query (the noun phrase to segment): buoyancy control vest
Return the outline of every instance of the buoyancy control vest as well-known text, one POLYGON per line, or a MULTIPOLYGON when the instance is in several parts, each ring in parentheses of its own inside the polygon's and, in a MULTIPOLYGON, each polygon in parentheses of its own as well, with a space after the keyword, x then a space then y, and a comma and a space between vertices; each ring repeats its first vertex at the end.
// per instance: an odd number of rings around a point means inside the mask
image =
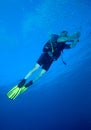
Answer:
POLYGON ((53 59, 56 60, 58 59, 61 54, 61 53, 65 47, 65 42, 62 42, 58 43, 57 40, 59 37, 60 36, 56 34, 52 34, 51 39, 47 41, 48 42, 44 45, 43 52, 46 52, 50 54, 50 57, 51 55, 53 59))

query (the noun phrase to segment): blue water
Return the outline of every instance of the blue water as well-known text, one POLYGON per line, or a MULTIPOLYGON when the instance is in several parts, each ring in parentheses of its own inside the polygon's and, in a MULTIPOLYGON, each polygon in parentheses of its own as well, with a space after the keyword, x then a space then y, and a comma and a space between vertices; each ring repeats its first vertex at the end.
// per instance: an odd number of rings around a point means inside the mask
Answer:
POLYGON ((0 130, 62 130, 91 130, 91 67, 91 0, 8 0, 0 1, 0 64, 0 130), (26 75, 36 62, 42 51, 43 46, 48 39, 51 33, 55 33, 59 34, 63 30, 68 30, 69 34, 71 34, 77 31, 81 32, 80 42, 78 44, 75 48, 69 50, 65 50, 63 54, 64 59, 67 63, 67 67, 63 64, 61 58, 56 62, 54 62, 49 71, 38 81, 30 88, 26 92, 19 96, 16 100, 12 101, 7 98, 6 93, 26 75))

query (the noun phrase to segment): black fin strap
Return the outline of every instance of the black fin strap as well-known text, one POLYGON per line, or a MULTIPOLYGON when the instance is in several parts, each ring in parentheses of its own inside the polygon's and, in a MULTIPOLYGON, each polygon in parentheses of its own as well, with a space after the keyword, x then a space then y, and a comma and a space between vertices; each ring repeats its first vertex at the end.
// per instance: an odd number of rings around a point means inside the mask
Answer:
POLYGON ((21 80, 21 81, 18 85, 19 89, 20 88, 25 84, 26 80, 27 79, 25 79, 21 80))
POLYGON ((27 87, 28 87, 32 85, 33 83, 32 79, 31 81, 30 81, 24 86, 27 87))

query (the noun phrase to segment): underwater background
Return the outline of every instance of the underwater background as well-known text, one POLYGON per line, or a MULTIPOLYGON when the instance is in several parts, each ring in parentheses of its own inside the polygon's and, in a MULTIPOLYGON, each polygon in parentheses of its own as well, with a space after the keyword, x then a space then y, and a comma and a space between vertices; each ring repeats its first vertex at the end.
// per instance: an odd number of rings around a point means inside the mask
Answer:
MULTIPOLYGON (((4 0, 0 2, 0 130, 62 130, 91 130, 91 1, 89 0, 4 0), (81 33, 80 41, 75 48, 64 51, 63 56, 64 60, 68 63, 65 66, 62 62, 61 57, 55 62, 52 65, 49 71, 38 81, 24 93, 22 94, 13 101, 7 98, 7 92, 21 80, 30 70, 34 66, 42 51, 43 46, 49 38, 51 33, 55 33, 59 34, 63 30, 67 30, 70 35, 76 32, 76 31, 80 31, 81 33)), ((35 72, 34 77, 36 73, 35 72)))

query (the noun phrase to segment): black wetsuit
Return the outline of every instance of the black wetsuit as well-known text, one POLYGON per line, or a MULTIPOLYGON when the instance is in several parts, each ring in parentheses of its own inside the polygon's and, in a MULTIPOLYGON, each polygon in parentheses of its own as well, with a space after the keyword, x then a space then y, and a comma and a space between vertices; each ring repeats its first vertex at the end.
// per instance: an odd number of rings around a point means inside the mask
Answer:
POLYGON ((70 44, 66 44, 65 42, 61 42, 59 43, 57 42, 57 38, 60 36, 56 35, 55 36, 55 37, 52 42, 53 47, 54 51, 52 54, 52 47, 50 41, 49 41, 44 45, 43 52, 39 58, 37 62, 40 66, 43 66, 41 67, 47 71, 50 67, 52 63, 52 62, 57 60, 61 54, 61 52, 65 49, 69 49, 70 48, 70 44))

